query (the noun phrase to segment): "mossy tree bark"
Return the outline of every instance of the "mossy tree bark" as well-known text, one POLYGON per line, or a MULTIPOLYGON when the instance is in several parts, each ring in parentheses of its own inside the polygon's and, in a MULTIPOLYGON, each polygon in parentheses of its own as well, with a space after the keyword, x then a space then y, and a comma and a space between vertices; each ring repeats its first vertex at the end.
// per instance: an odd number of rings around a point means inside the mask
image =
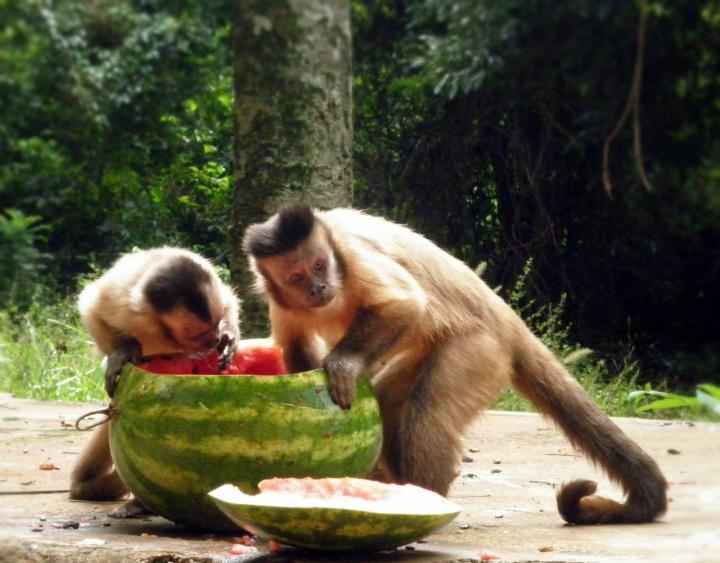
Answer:
POLYGON ((249 224, 263 220, 283 203, 292 200, 306 201, 321 209, 349 205, 352 200, 351 146, 352 142, 350 0, 237 0, 233 34, 235 69, 235 156, 233 212, 230 229, 231 271, 234 282, 243 299, 243 336, 263 336, 268 332, 266 306, 251 291, 252 278, 241 245, 243 232, 249 224))

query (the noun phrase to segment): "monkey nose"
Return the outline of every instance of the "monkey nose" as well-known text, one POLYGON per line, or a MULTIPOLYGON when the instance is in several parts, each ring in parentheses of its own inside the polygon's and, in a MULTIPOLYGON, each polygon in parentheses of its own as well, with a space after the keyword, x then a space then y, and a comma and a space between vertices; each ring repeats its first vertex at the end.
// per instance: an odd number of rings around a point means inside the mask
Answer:
POLYGON ((313 298, 319 295, 321 296, 325 294, 327 288, 326 284, 322 283, 320 284, 316 284, 310 287, 310 294, 313 298))

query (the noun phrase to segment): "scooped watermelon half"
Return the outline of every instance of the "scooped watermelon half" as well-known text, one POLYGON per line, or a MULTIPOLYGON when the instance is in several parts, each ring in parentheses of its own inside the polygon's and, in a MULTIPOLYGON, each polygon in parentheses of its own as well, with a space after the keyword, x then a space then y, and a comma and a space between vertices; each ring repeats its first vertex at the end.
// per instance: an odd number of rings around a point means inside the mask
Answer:
POLYGON ((158 375, 127 364, 121 374, 112 402, 116 411, 109 424, 111 454, 118 472, 133 494, 152 511, 175 522, 212 530, 236 529, 207 496, 208 491, 230 481, 248 493, 256 492, 258 482, 271 477, 315 477, 366 476, 374 467, 380 454, 382 435, 379 408, 369 381, 363 377, 359 382, 357 399, 350 410, 343 410, 333 403, 328 391, 326 373, 321 370, 279 376, 211 375, 158 375))
POLYGON ((210 492, 210 496, 225 514, 240 526, 264 539, 300 547, 336 551, 344 550, 375 551, 394 548, 418 540, 451 521, 461 512, 458 505, 431 491, 412 485, 391 485, 363 479, 342 478, 338 479, 270 479, 259 483, 260 494, 250 496, 231 484, 226 484, 210 492))

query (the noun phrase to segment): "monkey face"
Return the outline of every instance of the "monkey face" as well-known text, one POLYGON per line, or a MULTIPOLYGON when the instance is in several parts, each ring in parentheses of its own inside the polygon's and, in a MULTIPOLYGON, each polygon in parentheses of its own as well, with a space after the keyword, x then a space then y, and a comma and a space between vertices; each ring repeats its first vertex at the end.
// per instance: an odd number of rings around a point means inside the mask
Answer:
POLYGON ((317 309, 329 305, 335 298, 339 288, 339 278, 335 261, 333 254, 316 248, 312 252, 301 253, 295 252, 262 260, 261 271, 267 282, 268 288, 277 302, 284 307, 292 309, 317 309))
POLYGON ((295 302, 301 303, 307 308, 317 308, 326 306, 335 298, 336 288, 329 278, 328 265, 328 257, 319 255, 298 263, 286 273, 285 286, 287 291, 292 295, 295 302))
POLYGON ((165 337, 173 346, 186 351, 206 351, 212 349, 218 344, 220 337, 220 321, 205 322, 182 305, 178 305, 166 313, 160 314, 160 321, 165 337))

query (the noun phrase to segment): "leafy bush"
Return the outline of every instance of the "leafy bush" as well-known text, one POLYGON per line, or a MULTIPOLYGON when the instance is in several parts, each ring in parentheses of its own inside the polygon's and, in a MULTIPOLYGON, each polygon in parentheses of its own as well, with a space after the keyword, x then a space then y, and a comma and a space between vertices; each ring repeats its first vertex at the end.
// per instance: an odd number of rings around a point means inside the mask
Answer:
MULTIPOLYGON (((503 291, 502 287, 495 288, 500 294, 506 293, 506 300, 526 322, 528 326, 561 361, 572 375, 579 381, 589 395, 607 414, 615 416, 629 416, 635 414, 633 401, 628 397, 629 391, 637 388, 637 380, 640 373, 639 365, 630 352, 609 354, 604 358, 592 350, 572 341, 571 328, 564 318, 564 296, 557 305, 547 304, 538 306, 534 300, 528 296, 527 283, 532 276, 533 261, 529 260, 525 265, 522 273, 508 291, 503 291)), ((508 410, 535 411, 534 407, 523 397, 514 390, 506 390, 499 398, 493 408, 508 410)), ((484 264, 476 270, 481 274, 484 269, 484 264)))
POLYGON ((9 209, 0 215, 0 299, 8 309, 15 307, 23 308, 29 305, 35 293, 34 289, 42 274, 47 255, 38 250, 39 242, 43 237, 45 229, 40 223, 40 218, 36 216, 27 216, 17 209, 9 209))

